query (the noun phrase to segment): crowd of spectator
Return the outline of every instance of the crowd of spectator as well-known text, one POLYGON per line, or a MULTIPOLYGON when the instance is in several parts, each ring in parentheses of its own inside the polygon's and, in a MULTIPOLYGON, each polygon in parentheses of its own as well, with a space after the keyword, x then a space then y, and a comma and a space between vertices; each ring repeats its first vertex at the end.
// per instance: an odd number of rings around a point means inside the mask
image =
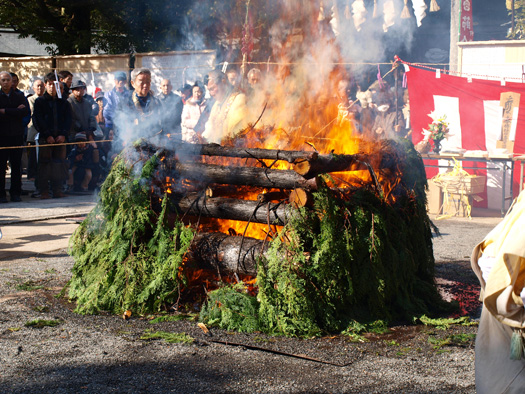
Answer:
MULTIPOLYGON (((221 143, 231 138, 248 126, 249 108, 261 108, 269 96, 264 91, 264 75, 258 68, 247 71, 244 81, 238 69, 230 67, 227 71, 212 70, 203 80, 183 85, 175 93, 170 79, 163 79, 154 93, 151 71, 145 68, 134 69, 129 75, 122 70, 113 74, 114 88, 105 92, 95 88, 94 97, 88 94, 86 83, 68 71, 50 72, 42 79, 33 80, 32 91, 27 97, 17 87, 19 77, 14 73, 0 71, 0 203, 8 203, 5 179, 8 162, 11 172, 10 201, 21 201, 22 189, 22 172, 26 172, 28 180, 34 181, 36 190, 31 197, 43 199, 64 197, 69 194, 93 192, 101 184, 108 172, 113 159, 125 143, 139 138, 156 138, 160 144, 167 139, 192 143, 221 143)), ((352 123, 353 129, 372 138, 393 138, 407 133, 408 105, 394 111, 391 90, 372 85, 367 91, 352 91, 349 80, 341 80, 333 92, 319 98, 325 113, 319 117, 321 122, 330 123, 335 119, 352 123)))

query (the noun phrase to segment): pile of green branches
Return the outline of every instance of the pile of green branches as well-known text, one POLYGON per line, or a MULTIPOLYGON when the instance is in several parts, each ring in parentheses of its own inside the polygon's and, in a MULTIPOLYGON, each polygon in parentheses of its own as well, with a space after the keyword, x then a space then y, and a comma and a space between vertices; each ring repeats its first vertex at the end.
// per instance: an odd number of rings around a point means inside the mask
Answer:
MULTIPOLYGON (((402 319, 410 322, 414 316, 428 315, 445 306, 434 285, 434 262, 431 238, 431 223, 426 212, 426 179, 421 159, 411 144, 389 142, 383 147, 384 155, 383 171, 398 175, 400 180, 387 194, 375 183, 343 192, 327 186, 330 180, 314 194, 314 208, 297 210, 283 229, 272 241, 267 252, 258 262, 258 294, 252 296, 241 283, 223 287, 208 294, 208 302, 201 308, 200 321, 230 330, 256 331, 297 336, 307 336, 344 331, 357 321, 366 324, 380 320, 386 322, 402 319)), ((96 313, 102 310, 118 313, 130 309, 137 313, 158 312, 164 305, 176 302, 185 286, 183 260, 195 233, 179 221, 167 222, 173 210, 166 195, 161 203, 151 190, 154 178, 163 179, 158 172, 162 166, 157 154, 131 158, 128 150, 116 160, 101 190, 100 201, 72 237, 69 251, 75 258, 72 278, 69 284, 69 297, 77 302, 78 313, 96 313)))
MULTIPOLYGON (((386 321, 402 320, 411 321, 413 317, 442 310, 447 307, 439 295, 434 283, 434 261, 431 238, 431 224, 426 212, 425 195, 426 179, 421 159, 410 144, 398 144, 391 142, 390 150, 399 152, 394 162, 401 163, 400 173, 402 178, 397 188, 395 203, 387 202, 385 196, 370 187, 357 188, 350 196, 343 196, 324 186, 314 195, 315 205, 313 210, 301 208, 272 242, 266 255, 260 259, 258 266, 257 314, 250 319, 259 322, 255 330, 296 336, 308 336, 343 331, 355 320, 365 323, 381 320, 386 321)), ((231 330, 235 322, 231 315, 249 316, 254 309, 251 303, 243 302, 250 307, 240 310, 231 309, 231 300, 239 289, 221 290, 221 294, 210 294, 211 305, 201 311, 201 320, 231 330), (218 312, 222 309, 226 310, 222 318, 218 312)))
POLYGON ((193 231, 177 221, 173 224, 168 223, 170 208, 168 199, 164 195, 158 214, 152 207, 153 203, 151 190, 153 177, 159 165, 159 159, 156 153, 145 160, 132 148, 125 151, 116 160, 100 191, 100 201, 75 232, 70 241, 70 254, 76 259, 72 272, 72 278, 69 283, 69 297, 77 302, 76 312, 84 314, 96 313, 102 310, 117 313, 130 309, 138 313, 155 312, 159 310, 167 303, 176 302, 185 279, 181 271, 181 264, 193 238, 193 231))

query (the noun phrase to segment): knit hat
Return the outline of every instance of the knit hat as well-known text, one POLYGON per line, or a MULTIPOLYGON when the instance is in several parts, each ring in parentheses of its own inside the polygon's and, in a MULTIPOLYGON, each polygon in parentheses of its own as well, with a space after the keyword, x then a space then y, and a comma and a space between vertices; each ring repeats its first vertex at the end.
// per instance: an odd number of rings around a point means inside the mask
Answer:
POLYGON ((80 132, 75 134, 75 142, 86 141, 87 141, 87 138, 85 134, 80 132))

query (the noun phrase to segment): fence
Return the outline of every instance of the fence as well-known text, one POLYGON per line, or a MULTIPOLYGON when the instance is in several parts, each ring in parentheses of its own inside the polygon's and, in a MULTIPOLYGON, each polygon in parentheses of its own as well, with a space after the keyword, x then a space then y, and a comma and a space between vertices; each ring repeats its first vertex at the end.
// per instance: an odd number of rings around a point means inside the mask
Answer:
POLYGON ((38 78, 42 79, 49 71, 58 70, 68 70, 74 75, 74 79, 81 79, 87 83, 89 92, 95 86, 100 88, 104 91, 110 90, 113 86, 112 73, 116 71, 124 71, 128 73, 133 69, 133 64, 137 67, 146 67, 152 71, 152 88, 157 91, 162 79, 167 77, 172 81, 172 85, 177 88, 184 83, 191 83, 197 80, 202 80, 204 75, 215 66, 216 53, 212 50, 205 50, 201 51, 178 51, 162 53, 158 52, 131 55, 127 54, 109 55, 84 55, 33 57, 0 58, 0 70, 4 70, 17 73, 20 81, 18 88, 28 93, 32 91, 32 82, 38 78))

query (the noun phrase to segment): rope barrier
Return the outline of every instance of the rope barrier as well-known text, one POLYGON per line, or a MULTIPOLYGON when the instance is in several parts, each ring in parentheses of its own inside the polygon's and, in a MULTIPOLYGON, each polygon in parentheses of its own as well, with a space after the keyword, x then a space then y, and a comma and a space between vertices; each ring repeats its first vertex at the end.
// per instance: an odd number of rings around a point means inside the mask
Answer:
MULTIPOLYGON (((404 61, 396 57, 401 63, 410 66, 417 67, 425 69, 436 72, 438 69, 441 73, 445 73, 450 75, 454 75, 460 77, 468 78, 472 78, 476 77, 478 79, 490 80, 501 81, 499 80, 511 81, 515 80, 521 83, 525 82, 523 77, 505 77, 466 73, 458 71, 454 71, 445 69, 440 69, 434 67, 430 67, 429 63, 413 63, 404 61)), ((433 65, 438 65, 437 63, 433 65)))
MULTIPOLYGON (((48 146, 62 146, 75 145, 79 143, 80 142, 64 142, 66 143, 52 144, 46 144, 18 146, 2 147, 0 147, 0 150, 15 149, 32 148, 36 148, 48 146)), ((86 141, 87 144, 94 143, 110 142, 114 142, 114 140, 101 140, 99 141, 86 141)))

